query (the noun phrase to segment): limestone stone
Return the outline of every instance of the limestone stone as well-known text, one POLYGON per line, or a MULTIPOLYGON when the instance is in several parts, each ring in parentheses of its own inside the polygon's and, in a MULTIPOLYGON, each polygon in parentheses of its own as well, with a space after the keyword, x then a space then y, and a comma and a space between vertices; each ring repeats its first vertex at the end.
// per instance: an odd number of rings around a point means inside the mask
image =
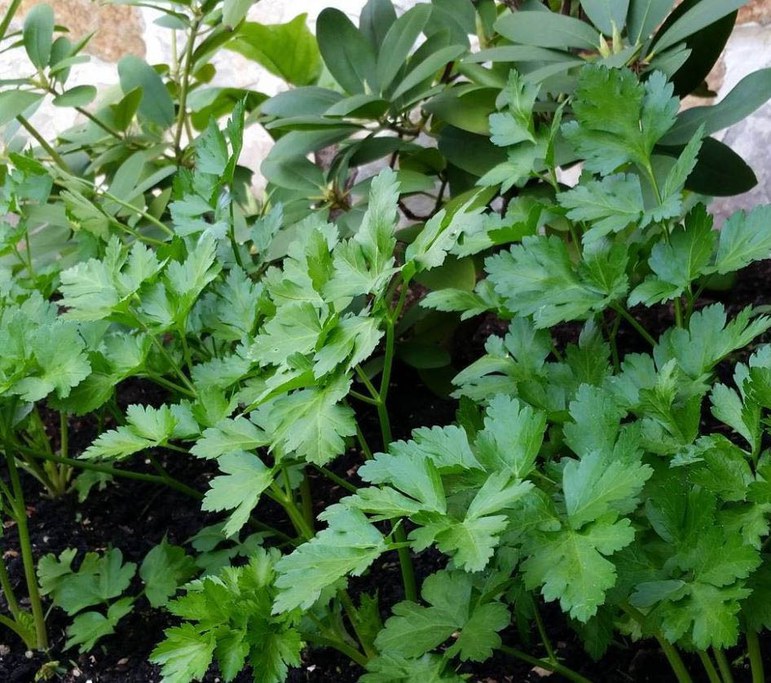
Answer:
MULTIPOLYGON (((732 212, 741 209, 748 209, 763 203, 771 203, 771 159, 767 152, 771 143, 771 102, 767 102, 749 117, 716 136, 733 149, 752 167, 758 179, 758 185, 748 192, 735 197, 716 199, 711 206, 719 222, 732 212)), ((771 30, 766 26, 749 24, 737 27, 728 42, 723 58, 725 65, 725 76, 723 84, 719 91, 717 101, 722 100, 744 76, 760 69, 771 67, 771 30)))
POLYGON ((742 24, 751 22, 758 23, 763 25, 771 23, 771 0, 751 0, 739 10, 738 23, 742 24))
MULTIPOLYGON (((145 46, 142 33, 144 29, 139 13, 132 7, 115 5, 103 6, 93 0, 56 0, 49 3, 54 9, 57 22, 67 27, 74 39, 78 39, 90 33, 95 33, 86 51, 107 61, 116 61, 125 54, 145 55, 145 46)), ((18 17, 23 17, 26 11, 36 4, 40 4, 40 0, 23 0, 18 17)), ((0 14, 7 11, 9 0, 0 0, 0 14)))

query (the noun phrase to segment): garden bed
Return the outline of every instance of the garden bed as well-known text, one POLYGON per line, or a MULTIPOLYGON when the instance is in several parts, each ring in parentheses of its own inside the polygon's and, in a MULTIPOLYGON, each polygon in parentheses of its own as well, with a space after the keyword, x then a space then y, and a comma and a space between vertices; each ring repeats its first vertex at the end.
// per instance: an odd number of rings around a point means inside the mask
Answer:
MULTIPOLYGON (((37 557, 75 547, 82 553, 118 547, 127 561, 141 562, 149 550, 164 539, 182 546, 201 528, 216 521, 216 515, 201 513, 200 504, 188 496, 144 482, 127 480, 90 494, 84 503, 78 503, 75 492, 55 501, 42 496, 35 485, 28 486, 28 514, 33 547, 37 557)), ((47 662, 61 683, 153 683, 161 680, 160 667, 147 662, 149 654, 175 619, 143 602, 122 621, 115 633, 86 655, 63 650, 67 617, 59 610, 51 611, 52 659, 25 651, 13 638, 0 642, 0 680, 10 683, 29 683, 47 662)), ((596 683, 664 683, 677 681, 660 649, 648 639, 636 643, 627 639, 616 641, 600 662, 593 662, 556 605, 545 605, 544 622, 555 643, 560 661, 596 683)), ((394 438, 405 439, 418 427, 451 424, 457 408, 456 400, 439 397, 426 389, 415 370, 400 364, 394 374, 392 391, 394 438)), ((738 274, 737 286, 726 292, 706 292, 699 304, 723 303, 734 314, 746 306, 771 306, 771 261, 762 261, 738 274)), ((289 683, 354 683, 364 671, 334 649, 315 648, 303 654, 303 666, 289 672, 289 683)), ((482 665, 464 665, 459 671, 469 675, 469 683, 529 683, 562 678, 557 674, 498 654, 482 665)), ((384 619, 393 605, 404 598, 397 561, 388 557, 376 563, 369 574, 352 581, 351 594, 378 592, 384 619)), ((481 355, 489 335, 506 333, 506 323, 488 315, 462 325, 455 337, 453 357, 464 367, 481 355)), ((171 452, 158 453, 167 472, 198 490, 205 490, 218 471, 210 462, 185 458, 171 452)), ((165 391, 147 382, 131 381, 118 388, 118 399, 123 406, 139 402, 157 407, 167 399, 165 391)), ((312 482, 317 514, 341 498, 346 492, 319 475, 312 482)), ((13 526, 6 528, 4 552, 14 584, 23 584, 23 570, 13 526)), ((330 467, 337 475, 355 483, 362 453, 353 448, 330 467)), ((672 325, 672 310, 662 307, 647 310, 641 319, 654 334, 672 325)), ((80 420, 71 426, 73 452, 83 451, 95 437, 94 426, 80 420)), ((267 503, 256 509, 260 519, 288 533, 292 530, 280 508, 267 503)), ((426 552, 416 558, 416 571, 420 579, 441 568, 444 561, 438 553, 426 552)), ((513 627, 501 633, 504 642, 538 656, 545 654, 532 647, 538 635, 531 632, 531 642, 521 643, 521 634, 513 627)), ((637 333, 622 327, 619 337, 622 353, 645 350, 637 333)), ((576 343, 581 328, 577 325, 565 325, 554 332, 560 344, 576 343)), ((736 683, 751 682, 751 673, 739 647, 736 654, 736 683)), ((365 409, 358 419, 372 431, 367 436, 377 442, 377 416, 365 409)), ((761 639, 766 664, 771 669, 771 635, 761 639)), ((220 680, 216 666, 203 680, 210 683, 220 680)), ((253 680, 251 672, 246 670, 234 680, 239 683, 253 680)), ((705 430, 721 429, 721 425, 707 416, 705 430)), ((700 665, 693 655, 686 660, 694 669, 700 665)), ((153 474, 150 464, 135 469, 153 474)), ((54 435, 58 426, 53 422, 48 428, 54 435)))

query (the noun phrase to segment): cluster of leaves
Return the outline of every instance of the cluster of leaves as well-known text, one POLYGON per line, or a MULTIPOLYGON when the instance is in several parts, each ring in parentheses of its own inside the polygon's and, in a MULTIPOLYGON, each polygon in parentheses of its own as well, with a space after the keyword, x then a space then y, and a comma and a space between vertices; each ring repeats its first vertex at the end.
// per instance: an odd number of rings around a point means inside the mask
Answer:
MULTIPOLYGON (((575 88, 581 64, 632 68, 642 79, 658 71, 671 81, 678 97, 709 92, 703 82, 729 38, 741 1, 700 0, 680 3, 643 0, 567 2, 550 12, 546 2, 500 3, 489 0, 435 0, 417 5, 397 18, 391 0, 368 0, 362 11, 358 28, 340 11, 326 8, 318 18, 318 41, 321 57, 336 85, 301 87, 273 97, 260 106, 267 130, 282 135, 261 167, 274 199, 300 211, 309 201, 350 209, 349 193, 361 185, 356 168, 382 158, 399 170, 403 194, 429 195, 437 207, 444 204, 447 187, 452 197, 499 176, 509 188, 539 170, 539 159, 557 155, 550 165, 562 166, 578 158, 562 144, 542 147, 548 135, 516 126, 517 111, 529 109, 528 97, 540 88, 539 120, 559 124, 554 111, 575 88), (522 102, 512 101, 507 82, 513 68, 529 86, 522 102), (304 157, 334 144, 334 155, 320 168, 304 157), (504 139, 508 148, 516 140, 525 144, 505 154, 495 146, 504 139), (472 52, 469 36, 476 34, 481 49, 472 52), (506 104, 512 115, 489 116, 506 104), (422 34, 424 40, 416 49, 413 44, 422 34), (427 138, 437 149, 425 148, 427 138)), ((708 135, 743 117, 765 100, 769 76, 768 70, 752 74, 723 104, 682 114, 664 143, 674 155, 704 119, 708 135)), ((689 180, 689 187, 710 194, 740 193, 755 183, 753 173, 735 153, 717 140, 710 140, 689 180)), ((425 206, 425 201, 402 204, 411 213, 409 206, 425 206)), ((619 122, 628 116, 619 109, 619 122)))
MULTIPOLYGON (((664 76, 656 72, 642 85, 629 70, 593 66, 582 69, 569 119, 559 130, 586 165, 580 185, 537 198, 524 192, 512 200, 501 223, 466 205, 450 218, 438 213, 406 249, 400 275, 407 283, 414 269, 440 267, 447 257, 494 251, 504 225, 521 215, 543 216, 518 229, 520 242, 485 259, 486 276, 472 293, 444 289, 428 294, 422 305, 473 314, 490 309, 512 320, 507 337, 489 339, 486 354, 454 378, 462 405, 458 425, 417 429, 410 441, 393 443, 357 469, 365 485, 318 516, 328 526, 275 563, 273 613, 282 618, 299 610, 328 609, 334 592, 345 605, 340 581, 366 572, 383 553, 407 547, 416 554, 432 547, 447 557, 447 567, 423 581, 422 601, 409 593, 382 627, 363 629, 355 606, 347 613, 367 660, 365 680, 410 680, 416 670, 439 680, 460 680, 454 672, 457 661, 482 661, 504 646, 498 633, 514 620, 530 619, 539 593, 545 601, 558 601, 594 656, 602 656, 617 630, 635 639, 650 637, 703 653, 736 645, 743 631, 753 644, 770 617, 761 599, 768 570, 763 544, 769 533, 766 454, 762 451, 769 353, 765 346, 735 367, 735 389, 714 381, 715 366, 771 328, 771 319, 746 310, 730 320, 721 305, 697 307, 705 276, 734 272, 771 252, 768 207, 735 215, 716 233, 705 208, 683 189, 701 148, 704 132, 700 127, 677 157, 663 164, 657 145, 676 123, 676 100, 664 76), (654 305, 672 300, 677 324, 655 340, 627 310, 634 304, 654 305), (651 352, 620 356, 615 331, 626 316, 652 345, 651 352), (549 329, 558 323, 588 320, 578 344, 559 350, 549 329), (701 424, 705 406, 738 437, 730 440, 719 427, 705 433, 701 424), (397 528, 407 519, 411 531, 400 540, 379 525, 388 520, 397 528), (603 334, 606 312, 617 319, 603 334)), ((337 286, 309 287, 314 278, 328 284, 321 257, 330 247, 321 230, 324 247, 304 262, 305 287, 288 275, 290 258, 278 283, 293 294, 276 307, 294 312, 301 298, 309 317, 283 325, 284 345, 304 335, 286 333, 293 325, 312 338, 298 353, 313 354, 300 367, 311 373, 318 365, 320 323, 307 299, 337 293, 337 286)), ((237 428, 234 420, 203 436, 192 451, 224 458, 247 443, 287 457, 281 418, 261 419, 262 406, 237 428)), ((510 132, 496 142, 516 148, 529 140, 511 131, 541 131, 532 116, 538 92, 512 73, 504 112, 493 121, 510 132)), ((395 199, 388 172, 374 180, 365 225, 395 199)), ((341 421, 329 417, 323 429, 336 436, 341 421)), ((272 366, 271 351, 279 346, 262 345, 259 356, 272 366)), ((301 429, 289 448, 304 456, 301 429)), ((346 258, 346 283, 355 280, 346 258)), ((243 501, 234 482, 229 495, 243 501)), ((541 132, 548 141, 557 125, 541 132)), ((299 370, 280 377, 292 382, 299 370)))
POLYGON ((0 443, 9 472, 0 482, 0 506, 17 524, 33 614, 17 604, 3 563, 0 580, 13 619, 1 618, 32 647, 47 647, 18 470, 27 471, 56 493, 69 489, 72 466, 84 466, 79 493, 126 475, 177 488, 223 519, 188 542, 195 553, 161 542, 138 567, 115 549, 86 555, 75 570, 75 550, 44 557, 38 564, 39 589, 73 618, 66 646, 87 650, 110 633, 141 597, 181 619, 150 656, 170 683, 200 679, 215 660, 226 681, 249 665, 259 681, 283 681, 307 644, 335 648, 362 667, 364 681, 461 681, 460 666, 502 652, 583 681, 558 660, 539 617, 539 602, 556 601, 595 658, 602 655, 616 634, 661 642, 681 683, 690 681, 676 648, 716 657, 726 683, 724 650, 745 637, 754 677, 763 680, 757 634, 771 626, 768 553, 771 465, 764 445, 771 407, 771 350, 748 348, 771 327, 771 319, 748 309, 733 316, 700 298, 711 277, 729 275, 771 253, 771 213, 767 206, 732 216, 717 233, 698 193, 713 193, 715 165, 736 169, 734 192, 753 179, 733 154, 710 136, 762 103, 769 72, 749 76, 721 105, 678 113, 680 97, 699 86, 733 25, 735 2, 645 2, 580 2, 581 17, 563 15, 531 0, 516 12, 490 0, 432 0, 397 17, 390 0, 368 0, 358 29, 336 9, 321 12, 317 46, 301 18, 277 28, 247 22, 248 1, 160 3, 163 24, 187 34, 179 70, 166 73, 131 57, 120 63, 121 99, 87 111, 93 90, 67 87, 68 70, 83 49, 59 37, 49 8, 32 10, 19 37, 37 75, 17 84, 18 100, 0 92, 0 120, 32 128, 25 114, 45 97, 82 109, 89 122, 36 151, 9 154, 3 168, 0 206, 14 217, 3 226, 0 271, 0 443), (510 322, 505 337, 489 337, 482 357, 454 374, 451 390, 460 403, 455 424, 416 429, 408 441, 393 441, 389 410, 392 370, 399 357, 429 373, 450 361, 430 325, 485 313, 510 322), (210 87, 213 56, 222 45, 257 60, 297 87, 262 104, 263 121, 279 139, 262 168, 271 184, 265 207, 249 198, 240 161, 246 115, 264 98, 255 93, 210 87), (348 594, 349 579, 380 568, 387 552, 399 558, 405 599, 382 605, 376 593, 348 594), (166 391, 162 405, 118 407, 115 390, 128 378, 146 379, 166 391), (205 461, 213 475, 202 493, 169 475, 163 462, 186 456, 205 461), (68 416, 91 416, 100 432, 83 453, 68 453, 68 416), (399 232, 405 194, 430 193, 433 207, 424 221, 399 232), (349 493, 313 518, 311 474, 349 493), (670 308, 675 326, 652 334, 636 312, 656 305, 670 308), (535 659, 513 646, 512 622, 526 643, 535 622, 547 656, 535 659), (622 324, 638 332, 649 353, 625 353, 617 341, 622 324), (392 166, 356 185, 351 169, 388 155, 392 166), (432 575, 416 578, 411 558, 427 551, 444 560, 432 575), (346 452, 362 456, 353 481, 334 473, 335 460, 346 452), (40 416, 43 404, 61 415, 56 453, 40 416), (583 327, 578 342, 562 346, 551 329, 562 322, 583 327), (562 185, 557 172, 578 161, 584 169, 575 188, 562 185), (262 518, 266 498, 287 517, 281 531, 262 518), (338 144, 328 165, 316 166, 305 155, 338 144), (715 369, 731 358, 732 384, 716 382, 715 369), (91 159, 81 173, 73 165, 76 148, 91 159), (379 451, 363 417, 378 419, 379 451), (432 291, 410 305, 415 282, 432 291), (436 138, 438 148, 420 146, 422 133, 436 138), (296 60, 284 47, 290 39, 301 46, 296 60), (223 131, 211 118, 231 113, 223 131), (483 47, 469 53, 473 32, 483 47))

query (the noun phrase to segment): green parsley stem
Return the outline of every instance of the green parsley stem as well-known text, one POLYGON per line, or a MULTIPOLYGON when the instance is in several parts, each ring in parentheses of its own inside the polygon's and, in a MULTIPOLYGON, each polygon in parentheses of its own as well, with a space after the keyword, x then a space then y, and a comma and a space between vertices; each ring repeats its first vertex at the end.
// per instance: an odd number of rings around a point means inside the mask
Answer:
POLYGON ((12 0, 2 19, 0 22, 0 41, 4 39, 11 22, 20 7, 22 0, 12 0))
POLYGON ((620 361, 617 342, 617 336, 621 320, 621 316, 616 316, 609 333, 609 338, 613 365, 617 373, 620 371, 620 361))
POLYGON ((357 422, 357 438, 358 442, 366 460, 371 460, 373 457, 373 453, 360 427, 357 422))
POLYGON ((675 319, 675 323, 678 328, 683 328, 683 316, 681 302, 680 298, 676 297, 673 302, 675 319))
POLYGON ((122 223, 112 216, 108 216, 109 222, 120 230, 134 237, 137 241, 158 247, 165 245, 163 241, 140 234, 138 231, 122 223))
POLYGON ((372 643, 367 640, 363 635, 359 627, 359 619, 357 611, 347 590, 339 590, 338 596, 359 643, 368 659, 375 657, 377 654, 372 643))
POLYGON ((647 342, 652 346, 656 346, 656 341, 634 317, 619 303, 615 303, 610 306, 626 320, 632 325, 632 326, 643 338, 647 342))
POLYGON ((622 603, 619 607, 641 625, 643 628, 648 630, 657 641, 662 649, 679 683, 693 683, 692 679, 679 653, 674 645, 667 640, 663 634, 656 630, 650 631, 646 616, 641 612, 628 603, 622 603))
POLYGON ((538 605, 534 601, 534 616, 538 632, 547 654, 548 660, 553 663, 558 662, 552 645, 545 628, 538 605))
MULTIPOLYGON (((34 267, 32 259, 32 254, 31 245, 28 228, 24 233, 25 247, 25 253, 26 259, 25 266, 31 278, 35 278, 36 276, 34 267)), ((16 251, 15 246, 14 249, 16 251)))
POLYGON ((176 129, 174 137, 174 148, 179 159, 181 156, 181 151, 180 147, 182 135, 185 127, 185 122, 187 114, 187 100, 190 84, 190 80, 193 63, 194 50, 198 31, 201 25, 201 17, 195 19, 190 28, 190 33, 187 40, 183 60, 182 71, 179 86, 179 95, 178 112, 176 124, 176 129))
POLYGON ((35 628, 36 640, 36 649, 43 650, 48 650, 48 639, 46 630, 45 617, 40 596, 35 569, 35 562, 32 552, 31 540, 27 523, 27 516, 24 495, 16 464, 15 458, 7 452, 6 457, 12 489, 14 494, 12 504, 15 509, 15 517, 23 566, 35 628))
POLYGON ((196 398, 196 394, 190 391, 189 389, 167 379, 162 376, 146 373, 145 376, 152 381, 165 388, 192 398, 196 398))
POLYGON ((22 114, 15 117, 20 124, 33 138, 50 157, 52 161, 64 171, 69 173, 69 168, 64 160, 54 148, 48 143, 31 123, 22 114))
POLYGON ((371 401, 373 405, 378 405, 381 399, 379 394, 377 390, 374 386, 361 367, 358 364, 355 368, 357 374, 360 380, 371 394, 372 399, 371 401))
POLYGON ((26 472, 35 479, 48 491, 53 493, 54 486, 48 474, 42 466, 31 457, 23 451, 17 446, 16 450, 20 452, 22 457, 19 460, 19 466, 26 472))
POLYGON ((710 683, 722 683, 721 678, 707 652, 703 650, 699 650, 697 653, 706 673, 710 683))
MULTIPOLYGON (((64 171, 63 175, 69 182, 86 186, 92 192, 99 195, 108 201, 113 202, 139 216, 162 231, 166 235, 170 237, 175 237, 175 232, 161 221, 145 211, 130 203, 125 201, 105 190, 101 190, 92 182, 86 179, 75 176, 70 173, 66 166, 60 168, 64 171)), ((108 216, 112 222, 117 222, 121 228, 130 232, 132 231, 122 224, 118 222, 112 217, 108 216)), ((61 179, 55 179, 60 186, 67 188, 67 184, 61 179)), ((149 238, 140 238, 149 241, 149 238)), ((154 243, 158 243, 156 239, 154 243)))
MULTIPOLYGON (((652 188, 658 205, 661 206, 662 202, 662 198, 660 189, 653 169, 650 163, 645 165, 644 169, 651 183, 652 188)), ((669 231, 665 230, 665 234, 668 239, 668 232, 669 231)))
POLYGON ((405 598, 410 601, 417 602, 418 596, 416 581, 406 533, 402 525, 393 526, 393 534, 396 541, 397 551, 405 594, 405 598))
POLYGON ((357 493, 358 488, 352 484, 325 467, 314 464, 314 467, 327 478, 338 486, 347 491, 353 493, 357 493))
MULTIPOLYGON (((12 504, 14 499, 13 495, 8 487, 2 479, 0 479, 0 492, 8 501, 11 506, 10 510, 13 511, 12 504)), ((7 458, 12 456, 6 455, 7 458)))
POLYGON ((729 662, 726 657, 725 653, 721 648, 713 647, 712 650, 720 672, 720 674, 724 683, 734 683, 734 679, 729 662))
POLYGON ((379 394, 381 402, 385 405, 390 387, 390 381, 394 357, 395 339, 395 326, 400 316, 405 304, 408 290, 407 285, 403 283, 398 301, 394 309, 387 317, 385 353, 384 366, 382 371, 380 389, 379 394))
POLYGON ((313 529, 308 524, 304 517, 290 496, 286 494, 275 481, 265 492, 267 496, 283 507, 296 531, 305 540, 310 540, 314 535, 313 529))
POLYGON ((181 323, 178 327, 178 332, 181 342, 185 363, 189 371, 193 364, 191 352, 187 340, 185 328, 185 324, 181 323))
POLYGON ((197 392, 195 388, 176 362, 169 353, 163 344, 158 340, 156 336, 152 335, 147 327, 143 326, 144 331, 150 336, 152 342, 169 363, 175 373, 192 394, 193 397, 197 397, 197 392))
POLYGON ((537 666, 561 675, 575 683, 592 683, 591 680, 569 668, 555 661, 550 661, 537 658, 515 648, 501 644, 499 648, 503 653, 532 665, 537 666))
MULTIPOLYGON (((394 357, 395 339, 395 326, 405 305, 408 288, 403 281, 399 298, 395 307, 389 314, 387 318, 385 355, 378 398, 379 402, 377 409, 382 435, 384 452, 393 440, 391 425, 386 403, 390 385, 390 380, 394 357)), ((409 548, 400 545, 397 550, 405 593, 406 599, 415 602, 418 598, 417 586, 409 548)), ((393 535, 397 543, 402 544, 408 540, 403 525, 399 524, 393 527, 393 535)))
POLYGON ((368 659, 363 654, 353 647, 341 640, 317 634, 311 634, 306 632, 301 634, 302 640, 308 642, 321 646, 334 648, 348 657, 357 664, 362 667, 366 667, 368 659))
POLYGON ((378 405, 377 401, 354 390, 350 390, 349 395, 357 400, 374 406, 378 405))
POLYGON ((314 526, 315 517, 313 511, 313 498, 307 471, 305 471, 301 482, 300 489, 302 512, 308 525, 315 533, 314 526))
POLYGON ((0 615, 0 625, 4 625, 13 632, 16 633, 25 644, 27 648, 32 649, 36 646, 34 640, 30 641, 29 636, 30 634, 21 626, 19 620, 15 621, 4 616, 5 615, 0 615))
POLYGON ((60 446, 59 453, 61 457, 68 457, 69 449, 69 430, 68 419, 66 414, 63 410, 60 414, 60 446))
POLYGON ((124 470, 97 463, 39 452, 29 449, 23 449, 34 457, 44 460, 72 466, 78 469, 100 472, 114 476, 168 486, 188 496, 199 500, 203 498, 203 494, 168 475, 162 476, 142 473, 129 470, 124 470))
POLYGON ((15 621, 18 621, 21 614, 21 609, 15 595, 7 570, 4 557, 0 554, 0 588, 2 591, 6 601, 7 606, 15 621))
POLYGON ((765 683, 764 666, 758 635, 756 631, 749 629, 746 635, 747 646, 751 668, 752 678, 752 683, 765 683))
POLYGON ((662 649, 670 664, 670 666, 675 674, 679 683, 692 683, 692 679, 675 647, 670 643, 666 639, 663 635, 654 635, 662 649))

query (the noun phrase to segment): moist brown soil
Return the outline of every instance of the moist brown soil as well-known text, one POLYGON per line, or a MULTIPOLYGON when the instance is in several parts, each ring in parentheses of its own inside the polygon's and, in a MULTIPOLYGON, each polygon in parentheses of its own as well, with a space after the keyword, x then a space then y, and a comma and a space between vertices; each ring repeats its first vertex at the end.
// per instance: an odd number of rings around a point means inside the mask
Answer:
MULTIPOLYGON (((140 563, 148 551, 165 537, 170 543, 182 545, 202 527, 218 519, 201 511, 199 502, 178 492, 141 481, 123 480, 100 491, 94 490, 82 505, 73 494, 54 500, 42 497, 35 482, 26 481, 29 524, 36 557, 74 547, 81 551, 101 551, 112 546, 121 549, 125 560, 140 563)), ((150 651, 162 638, 163 630, 174 624, 174 618, 160 610, 153 610, 143 598, 119 624, 115 635, 102 639, 91 653, 79 656, 75 650, 64 651, 67 617, 60 609, 51 609, 47 621, 51 642, 50 658, 26 652, 18 639, 7 630, 0 630, 0 683, 31 683, 42 666, 51 660, 58 662, 53 680, 69 683, 154 683, 161 680, 159 668, 146 662, 150 651)), ((656 643, 615 640, 600 662, 592 662, 556 604, 542 605, 545 623, 561 661, 596 683, 667 682, 676 680, 656 643)), ((426 389, 417 372, 404 366, 396 366, 389 401, 395 439, 408 438, 412 429, 423 425, 445 425, 453 421, 457 402, 436 396, 426 389)), ((771 305, 771 262, 757 263, 741 273, 730 292, 704 292, 699 306, 721 301, 733 315, 746 305, 763 306, 771 305)), ((363 671, 333 649, 306 650, 302 666, 290 672, 289 682, 346 683, 356 681, 363 671)), ((562 678, 528 664, 498 654, 482 664, 464 665, 460 670, 471 683, 529 682, 562 678)), ((378 592, 384 614, 403 597, 398 567, 393 558, 384 557, 365 576, 351 580, 352 594, 378 592)), ((506 324, 490 316, 463 323, 458 329, 451 349, 454 362, 459 368, 479 357, 490 334, 505 334, 506 324)), ((216 472, 211 463, 176 453, 159 451, 157 457, 174 477, 203 492, 216 472)), ((161 404, 167 396, 153 385, 131 380, 118 388, 120 408, 132 403, 161 404)), ((7 525, 0 542, 14 584, 23 595, 23 571, 15 528, 7 525)), ((501 634, 505 644, 538 657, 545 656, 535 633, 522 633, 513 627, 501 634)), ((317 513, 345 495, 341 489, 320 476, 311 482, 317 513)), ((672 312, 666 307, 634 311, 654 337, 672 324, 672 312)), ((71 423, 71 453, 77 453, 90 444, 97 430, 87 419, 71 423)), ((329 466, 335 473, 356 483, 356 469, 362 455, 352 450, 329 466)), ((444 566, 445 559, 429 550, 416 557, 416 571, 421 578, 444 566)), ((281 510, 266 503, 257 510, 261 520, 290 533, 291 529, 281 510)), ((622 353, 648 350, 635 331, 621 325, 619 339, 622 353)), ((376 415, 363 410, 359 417, 368 440, 375 449, 381 448, 376 415)), ((559 345, 577 340, 579 325, 563 325, 554 331, 559 345)), ((735 652, 736 683, 750 681, 748 665, 739 647, 735 652)), ((761 643, 769 672, 771 668, 771 638, 767 633, 761 643)), ((701 668, 697 660, 686 661, 697 682, 701 668)), ((148 463, 132 462, 134 470, 155 473, 148 463)), ((204 680, 210 683, 222 680, 213 668, 204 680)), ((235 679, 239 683, 253 680, 246 670, 235 679)), ((0 612, 6 607, 0 594, 0 612)), ((50 428, 55 441, 56 426, 50 428)))

